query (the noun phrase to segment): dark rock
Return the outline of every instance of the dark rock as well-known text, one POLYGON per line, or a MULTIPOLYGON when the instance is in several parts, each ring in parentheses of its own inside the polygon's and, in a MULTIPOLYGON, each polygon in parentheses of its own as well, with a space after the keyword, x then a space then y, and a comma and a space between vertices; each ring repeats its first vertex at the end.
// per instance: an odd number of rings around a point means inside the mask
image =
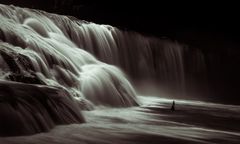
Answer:
POLYGON ((1 80, 0 83, 0 136, 11 136, 28 135, 37 133, 42 132, 47 132, 56 125, 61 124, 82 123, 85 121, 81 114, 79 107, 71 97, 67 91, 60 88, 47 86, 26 84, 6 81, 1 80))

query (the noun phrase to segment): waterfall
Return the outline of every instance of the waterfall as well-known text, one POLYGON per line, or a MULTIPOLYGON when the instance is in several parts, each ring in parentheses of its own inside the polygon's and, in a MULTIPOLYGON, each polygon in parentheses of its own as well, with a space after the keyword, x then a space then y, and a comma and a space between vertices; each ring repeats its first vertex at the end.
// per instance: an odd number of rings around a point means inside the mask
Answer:
POLYGON ((0 128, 11 118, 14 122, 18 119, 19 134, 14 134, 13 129, 9 131, 9 135, 13 135, 30 134, 48 130, 56 124, 73 123, 80 123, 85 121, 81 115, 80 110, 92 110, 98 106, 119 107, 137 106, 138 102, 134 88, 127 78, 130 77, 132 81, 139 80, 150 80, 158 82, 177 91, 184 92, 189 87, 197 87, 193 85, 204 78, 205 65, 203 53, 199 49, 192 50, 182 44, 170 40, 153 37, 148 37, 135 32, 127 31, 123 31, 115 27, 108 25, 101 25, 81 20, 68 16, 62 16, 37 10, 12 6, 0 5, 0 108, 1 106, 0 116, 11 117, 0 122, 0 128), (30 127, 27 127, 25 121, 31 121, 30 127), (7 93, 12 93, 9 99, 7 93), (12 112, 7 112, 8 108, 12 112), (36 111, 37 116, 33 115, 36 111))
MULTIPOLYGON (((15 12, 17 16, 16 20, 30 27, 36 23, 44 21, 44 27, 48 33, 48 34, 42 30, 41 26, 35 27, 40 34, 47 36, 54 40, 54 43, 64 42, 66 44, 77 48, 78 49, 84 50, 82 55, 89 55, 84 52, 88 52, 99 60, 108 64, 116 65, 126 72, 131 78, 139 80, 140 79, 151 79, 159 81, 163 84, 178 90, 183 91, 187 89, 186 87, 192 86, 196 82, 196 77, 200 77, 200 79, 206 79, 204 74, 206 70, 204 54, 200 49, 190 49, 185 45, 166 39, 162 39, 154 37, 148 37, 132 31, 123 31, 115 27, 108 25, 101 25, 90 22, 79 20, 73 17, 61 16, 36 10, 28 9, 15 8, 15 12), (194 55, 191 58, 190 55, 194 55), (26 19, 30 17, 31 19, 26 19)), ((3 9, 5 17, 11 17, 14 12, 7 9, 3 9)), ((91 63, 95 63, 87 57, 77 61, 83 63, 87 60, 91 63)), ((68 50, 68 55, 72 57, 71 50, 68 50)), ((66 54, 65 48, 60 52, 66 54)), ((76 63, 74 59, 72 61, 76 63)))
MULTIPOLYGON (((103 63, 109 61, 112 65, 118 59, 111 53, 117 53, 116 44, 112 42, 114 38, 103 37, 100 30, 98 37, 93 36, 95 31, 81 28, 84 23, 65 16, 60 16, 30 9, 11 6, 0 5, 0 88, 0 116, 5 118, 0 120, 0 134, 2 136, 31 134, 39 132, 47 131, 57 124, 80 123, 85 122, 79 110, 89 110, 93 109, 97 106, 121 107, 134 106, 138 105, 135 91, 130 82, 126 79, 126 75, 116 66, 103 63), (97 45, 103 49, 98 49, 100 60, 91 54, 90 45, 97 45), (83 42, 87 43, 88 48, 83 42), (79 32, 83 32, 81 36, 79 32)), ((95 52, 94 47, 91 48, 95 52)))
MULTIPOLYGON (((80 32, 82 31, 81 27, 67 17, 50 14, 41 11, 1 5, 1 10, 2 14, 1 19, 1 56, 2 62, 5 65, 1 75, 2 79, 13 80, 27 83, 26 82, 30 76, 36 82, 42 84, 61 87, 69 91, 77 99, 83 97, 87 99, 91 99, 87 91, 93 91, 95 84, 102 91, 106 92, 114 98, 113 101, 102 102, 113 106, 115 105, 111 103, 118 103, 118 106, 128 106, 135 103, 135 92, 131 85, 125 78, 123 73, 117 68, 113 66, 110 66, 98 60, 90 53, 84 50, 85 45, 82 45, 80 39, 84 39, 89 37, 89 33, 83 33, 82 37, 78 37, 78 41, 72 36, 66 34, 69 33, 80 32), (88 64, 94 67, 94 71, 100 71, 93 74, 92 69, 86 68, 88 64), (85 84, 89 84, 89 90, 86 90, 85 84), (93 79, 90 86, 89 83, 89 79, 93 79), (114 90, 116 90, 115 94, 109 92, 114 90), (123 101, 127 99, 129 100, 127 102, 123 101), (60 25, 65 26, 65 27, 58 26, 60 25), (85 76, 91 78, 84 78, 85 76)), ((114 59, 111 56, 113 45, 105 45, 105 43, 103 42, 112 41, 100 35, 98 40, 95 36, 95 41, 89 41, 88 44, 94 44, 101 45, 101 49, 103 57, 110 57, 109 60, 114 59)), ((98 98, 97 93, 94 98, 98 98)))
POLYGON ((204 53, 199 49, 193 48, 189 49, 186 45, 167 39, 162 39, 154 37, 142 35, 136 32, 128 31, 123 31, 115 27, 109 25, 97 24, 91 22, 81 21, 71 17, 61 17, 60 16, 37 11, 39 13, 51 19, 62 31, 67 38, 72 40, 73 43, 93 55, 101 61, 106 63, 116 65, 122 69, 133 79, 138 81, 148 79, 148 80, 160 82, 162 85, 166 85, 172 89, 175 89, 179 92, 184 92, 188 89, 196 89, 196 87, 204 87, 205 84, 197 85, 197 83, 205 83, 203 82, 198 82, 206 80, 206 65, 204 53))

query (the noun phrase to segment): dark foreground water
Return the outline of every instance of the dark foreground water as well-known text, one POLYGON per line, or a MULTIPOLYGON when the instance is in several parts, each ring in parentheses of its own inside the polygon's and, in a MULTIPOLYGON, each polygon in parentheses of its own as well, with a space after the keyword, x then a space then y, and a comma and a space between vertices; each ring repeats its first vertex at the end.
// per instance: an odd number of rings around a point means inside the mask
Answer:
POLYGON ((30 136, 0 138, 1 144, 79 144, 149 144, 172 143, 221 143, 225 144, 236 143, 236 144, 240 143, 240 127, 239 123, 240 119, 240 106, 235 106, 225 105, 195 101, 190 101, 176 100, 176 111, 171 111, 170 108, 173 100, 153 97, 140 97, 142 103, 140 107, 124 108, 110 108, 100 107, 93 111, 87 111, 83 112, 87 121, 85 124, 77 124, 58 126, 49 132, 47 133, 42 133, 30 136))

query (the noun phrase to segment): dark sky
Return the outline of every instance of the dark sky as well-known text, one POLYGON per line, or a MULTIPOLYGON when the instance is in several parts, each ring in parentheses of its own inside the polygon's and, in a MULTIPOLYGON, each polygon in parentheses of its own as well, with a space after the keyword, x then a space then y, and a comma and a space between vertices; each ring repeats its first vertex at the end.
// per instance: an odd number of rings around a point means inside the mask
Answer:
POLYGON ((114 0, 108 2, 103 0, 97 2, 93 2, 90 0, 36 0, 1 0, 1 3, 13 4, 22 6, 35 8, 57 13, 72 15, 82 19, 99 23, 110 24, 124 29, 128 29, 137 31, 151 35, 162 36, 166 36, 170 38, 183 40, 189 42, 193 41, 200 38, 204 40, 204 36, 210 35, 214 37, 219 37, 219 39, 233 40, 237 40, 239 26, 238 13, 238 8, 231 4, 222 2, 214 3, 202 3, 198 2, 186 3, 170 1, 166 2, 160 1, 154 2, 143 0, 136 2, 131 2, 124 0, 120 1, 114 0))

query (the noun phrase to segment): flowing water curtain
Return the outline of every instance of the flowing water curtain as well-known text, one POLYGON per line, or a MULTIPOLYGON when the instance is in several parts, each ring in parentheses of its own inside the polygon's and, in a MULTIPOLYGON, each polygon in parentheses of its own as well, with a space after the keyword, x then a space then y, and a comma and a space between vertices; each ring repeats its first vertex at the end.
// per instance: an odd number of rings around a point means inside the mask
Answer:
MULTIPOLYGON (((107 69, 118 69, 114 67, 110 67, 96 59, 96 58, 82 48, 79 48, 78 45, 85 46, 80 43, 80 38, 76 40, 73 30, 81 31, 80 23, 65 16, 59 16, 35 10, 18 8, 19 7, 7 6, 1 5, 2 16, 1 17, 1 39, 2 41, 1 56, 6 55, 2 58, 2 63, 6 63, 11 69, 5 73, 11 73, 11 78, 6 76, 2 78, 9 80, 13 80, 23 82, 28 82, 24 80, 29 76, 39 80, 37 83, 61 87, 67 90, 79 100, 79 97, 84 97, 88 100, 88 95, 82 93, 82 87, 80 81, 84 84, 82 77, 89 71, 85 70, 83 75, 82 67, 86 65, 92 65, 107 73, 107 76, 112 77, 115 79, 124 79, 119 81, 126 82, 126 85, 131 87, 122 73, 116 73, 112 70, 107 69), (60 19, 66 22, 65 24, 61 23, 57 25, 56 20, 60 19), (13 66, 17 68, 19 72, 13 69, 13 66), (8 63, 10 59, 12 63, 8 63)), ((107 44, 109 46, 100 54, 104 60, 104 58, 111 58, 105 61, 113 61, 117 52, 112 52, 112 49, 116 48, 116 44, 111 42, 107 36, 101 38, 98 41, 96 37, 88 43, 95 43, 102 48, 107 44), (112 53, 116 53, 113 56, 112 53)), ((136 105, 134 89, 117 85, 114 81, 107 81, 111 83, 112 87, 103 88, 102 91, 106 91, 110 93, 110 91, 120 88, 130 92, 117 94, 113 96, 125 97, 126 95, 132 99, 132 104, 125 103, 122 98, 117 99, 122 106, 136 105)), ((105 33, 105 29, 99 32, 93 27, 99 27, 94 24, 89 24, 89 28, 84 28, 100 36, 105 35, 111 35, 105 33)), ((81 38, 88 37, 87 33, 82 33, 81 38)), ((99 80, 103 81, 106 79, 97 79, 94 85, 98 84, 99 80)), ((114 106, 114 104, 107 104, 108 105, 114 106)))
MULTIPOLYGON (((165 85, 181 91, 186 91, 186 86, 193 85, 188 83, 195 80, 189 80, 185 75, 190 71, 194 71, 194 67, 188 65, 188 61, 193 61, 198 60, 199 65, 204 65, 204 59, 201 60, 194 57, 191 59, 187 60, 189 53, 185 46, 176 42, 169 40, 152 37, 147 37, 137 33, 136 32, 122 31, 117 28, 107 25, 100 25, 89 22, 79 20, 72 17, 63 16, 59 17, 58 15, 46 13, 46 12, 28 9, 15 8, 19 15, 21 15, 21 19, 17 17, 16 21, 32 25, 33 20, 28 20, 24 22, 24 19, 30 17, 35 19, 40 22, 44 21, 44 28, 49 32, 47 36, 51 38, 50 47, 52 47, 62 54, 70 56, 68 59, 72 59, 72 63, 75 63, 75 67, 81 67, 78 63, 84 64, 89 63, 93 64, 97 62, 90 55, 83 51, 81 55, 88 55, 84 58, 80 58, 76 55, 80 60, 76 61, 76 58, 73 58, 72 53, 75 55, 75 51, 80 48, 89 52, 102 61, 111 64, 117 65, 130 75, 133 79, 154 79, 165 85), (67 47, 69 51, 65 51, 67 47), (76 49, 72 48, 76 46, 76 49)), ((7 11, 7 17, 11 17, 13 12, 5 7, 3 11, 7 11)), ((196 50, 193 55, 201 55, 201 52, 196 50)), ((190 79, 197 79, 197 77, 193 77, 190 79)), ((34 43, 33 45, 38 45, 38 43, 34 43)), ((201 70, 204 72, 204 66, 201 70)))
MULTIPOLYGON (((200 59, 193 57, 190 59, 185 58, 189 53, 185 46, 173 41, 150 37, 146 37, 134 32, 122 31, 114 27, 106 25, 98 25, 96 24, 78 20, 72 17, 60 16, 40 11, 27 9, 16 9, 17 13, 21 13, 21 20, 15 20, 23 23, 29 27, 38 21, 44 21, 44 27, 49 34, 43 34, 47 40, 45 41, 39 46, 39 42, 35 42, 36 38, 31 42, 33 46, 30 47, 34 49, 41 47, 38 51, 42 51, 43 60, 46 64, 54 58, 48 56, 44 53, 50 53, 67 56, 68 62, 59 62, 59 60, 54 60, 54 63, 66 65, 71 65, 72 72, 67 75, 77 74, 76 69, 80 69, 81 66, 85 64, 95 64, 97 60, 85 51, 81 51, 81 56, 77 56, 75 52, 79 48, 87 51, 91 53, 99 59, 107 63, 118 65, 132 77, 136 79, 143 79, 148 78, 155 79, 157 78, 160 82, 184 91, 186 83, 190 81, 184 76, 190 71, 194 71, 194 67, 189 66, 187 61, 193 61, 197 60, 203 66, 202 71, 204 71, 204 58, 200 60, 200 59), (26 18, 31 17, 38 20, 28 20, 24 22, 23 18, 26 18), (42 50, 42 45, 46 45, 46 49, 42 50), (87 55, 83 59, 83 55, 87 55), (73 57, 73 52, 75 56, 77 57, 73 57)), ((61 68, 54 66, 54 72, 57 76, 62 75, 61 68)), ((10 17, 13 12, 5 8, 4 10, 8 11, 7 17, 10 17)), ((195 50, 194 55, 201 55, 201 52, 195 50)), ((40 34, 44 32, 35 29, 40 34)), ((67 67, 61 66, 65 69, 67 67)), ((194 79, 195 77, 190 78, 194 79)))

